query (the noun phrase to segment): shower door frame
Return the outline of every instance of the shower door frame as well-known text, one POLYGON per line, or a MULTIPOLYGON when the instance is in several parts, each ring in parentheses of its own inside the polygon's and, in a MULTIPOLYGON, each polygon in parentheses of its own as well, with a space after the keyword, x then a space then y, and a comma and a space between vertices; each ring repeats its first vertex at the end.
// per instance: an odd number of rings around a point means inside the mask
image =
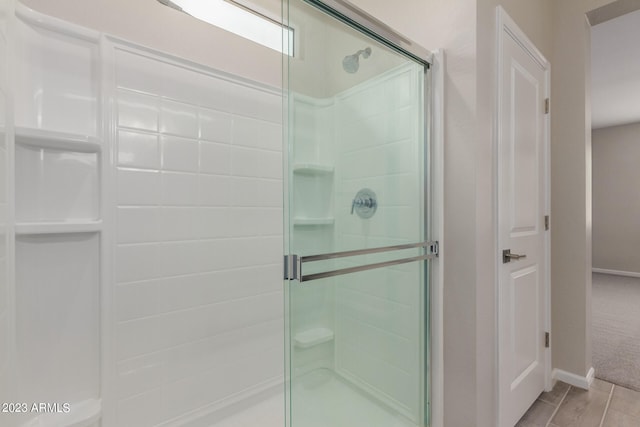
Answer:
MULTIPOLYGON (((423 159, 424 199, 424 224, 423 243, 435 243, 430 256, 424 256, 428 262, 423 280, 427 290, 425 296, 426 324, 423 374, 425 407, 423 413, 427 427, 444 427, 444 406, 443 399, 444 386, 443 369, 443 262, 444 175, 444 81, 445 59, 443 49, 431 52, 397 32, 386 24, 345 0, 302 0, 379 42, 425 66, 423 99, 424 105, 423 159)), ((290 225, 288 216, 290 201, 287 195, 291 190, 289 183, 289 113, 291 106, 288 93, 289 70, 288 65, 289 57, 285 54, 283 58, 283 137, 285 206, 284 263, 283 267, 285 283, 297 281, 299 286, 303 281, 301 267, 303 258, 292 254, 289 245, 290 225)), ((285 293, 285 402, 285 427, 292 427, 290 415, 290 372, 289 299, 287 287, 285 293)), ((288 0, 283 0, 283 23, 288 24, 288 0)))

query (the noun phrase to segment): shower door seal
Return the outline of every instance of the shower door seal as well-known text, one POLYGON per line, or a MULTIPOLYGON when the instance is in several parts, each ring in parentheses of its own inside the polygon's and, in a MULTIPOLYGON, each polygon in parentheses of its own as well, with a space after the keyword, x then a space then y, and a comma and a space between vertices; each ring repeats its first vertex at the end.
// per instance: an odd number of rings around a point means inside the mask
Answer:
POLYGON ((368 270, 403 264, 418 261, 422 261, 434 258, 438 256, 438 241, 427 241, 419 243, 398 245, 358 250, 346 251, 307 256, 289 255, 284 256, 284 280, 297 280, 301 283, 310 281, 368 270), (311 274, 304 276, 302 267, 304 263, 340 258, 410 249, 415 248, 425 248, 428 252, 422 255, 375 263, 311 274))

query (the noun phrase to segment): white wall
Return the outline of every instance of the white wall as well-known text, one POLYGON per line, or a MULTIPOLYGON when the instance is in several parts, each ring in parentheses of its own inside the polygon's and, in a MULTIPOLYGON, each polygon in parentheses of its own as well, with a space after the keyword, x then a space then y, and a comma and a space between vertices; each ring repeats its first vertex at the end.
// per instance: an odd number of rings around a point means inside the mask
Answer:
MULTIPOLYGON (((281 393, 283 380, 282 211, 282 98, 279 90, 152 51, 112 41, 91 31, 27 14, 13 21, 15 56, 11 85, 15 95, 16 124, 22 127, 15 139, 16 212, 22 235, 16 239, 16 302, 0 308, 1 334, 2 353, 0 369, 6 401, 70 402, 75 412, 81 400, 103 398, 103 425, 140 426, 199 417, 270 389, 281 393), (19 391, 9 388, 5 372, 16 374, 19 391), (40 22, 59 28, 60 32, 41 28, 40 22), (15 305, 15 327, 11 317, 15 305)), ((2 301, 12 302, 11 290, 2 282, 2 301)), ((7 80, 1 75, 0 93, 6 94, 7 80)), ((221 65, 225 61, 208 52, 209 59, 221 65)), ((207 38, 197 45, 207 52, 207 38)), ((7 116, 6 124, 14 121, 6 104, 7 116)), ((0 193, 0 208, 7 193, 0 193)))
POLYGON ((640 209, 640 197, 638 197, 638 183, 640 183, 640 169, 637 162, 640 157, 640 123, 631 124, 597 129, 592 131, 593 191, 593 268, 640 273, 640 209))
POLYGON ((241 83, 138 51, 115 47, 115 96, 117 127, 112 144, 116 144, 117 187, 116 192, 115 301, 118 417, 115 425, 151 425, 195 413, 214 410, 275 386, 281 390, 283 378, 283 303, 281 272, 282 232, 282 161, 281 96, 276 92, 241 83))

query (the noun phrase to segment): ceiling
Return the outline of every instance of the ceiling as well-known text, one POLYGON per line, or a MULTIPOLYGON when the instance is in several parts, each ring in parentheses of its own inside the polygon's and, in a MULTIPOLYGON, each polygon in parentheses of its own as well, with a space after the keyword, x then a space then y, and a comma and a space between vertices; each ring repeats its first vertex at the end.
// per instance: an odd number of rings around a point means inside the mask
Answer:
POLYGON ((636 122, 640 122, 640 10, 638 10, 600 24, 593 26, 591 39, 592 51, 592 95, 591 99, 592 113, 592 129, 636 122))

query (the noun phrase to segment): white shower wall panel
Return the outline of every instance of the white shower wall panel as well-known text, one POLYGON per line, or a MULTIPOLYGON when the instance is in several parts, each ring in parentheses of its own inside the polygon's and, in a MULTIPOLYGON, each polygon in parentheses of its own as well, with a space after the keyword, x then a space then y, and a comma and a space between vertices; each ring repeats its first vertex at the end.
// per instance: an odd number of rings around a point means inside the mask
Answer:
POLYGON ((281 95, 277 92, 154 53, 114 43, 115 80, 114 91, 117 126, 114 133, 117 184, 115 268, 115 294, 117 381, 117 426, 143 426, 196 418, 283 383, 283 303, 281 271, 282 237, 282 154, 281 95))
POLYGON ((97 233, 81 233, 72 235, 56 234, 20 236, 16 239, 16 275, 18 279, 16 290, 16 349, 19 366, 16 372, 18 383, 18 392, 14 400, 26 402, 68 402, 74 404, 91 398, 96 399, 100 396, 98 375, 100 356, 99 322, 100 304, 98 281, 100 268, 98 258, 100 238, 97 233))
POLYGON ((97 167, 98 157, 97 153, 86 153, 55 150, 25 145, 15 145, 16 187, 21 190, 16 194, 15 210, 17 219, 22 222, 92 220, 99 218, 99 173, 97 167))
MULTIPOLYGON (((420 146, 423 137, 418 125, 423 113, 420 103, 419 81, 421 75, 415 66, 402 66, 336 96, 336 146, 338 151, 336 167, 336 239, 341 250, 378 247, 423 241, 423 199, 415 196, 421 194, 423 152, 420 146), (367 220, 350 213, 351 201, 361 188, 369 188, 376 193, 378 205, 375 215, 367 220)), ((420 412, 419 387, 422 373, 418 363, 422 348, 420 325, 424 322, 419 317, 424 291, 423 269, 417 262, 338 278, 336 289, 336 368, 339 373, 385 401, 410 418, 416 418, 420 412)), ((365 264, 390 260, 387 253, 366 256, 365 264)), ((349 261, 343 261, 342 267, 350 267, 349 261)), ((406 252, 395 257, 411 256, 406 252)))
POLYGON ((15 92, 24 95, 15 98, 15 122, 17 126, 85 135, 97 135, 99 71, 98 46, 95 40, 89 41, 75 35, 68 35, 61 31, 52 31, 30 23, 24 24, 19 20, 15 28, 16 56, 15 92))

